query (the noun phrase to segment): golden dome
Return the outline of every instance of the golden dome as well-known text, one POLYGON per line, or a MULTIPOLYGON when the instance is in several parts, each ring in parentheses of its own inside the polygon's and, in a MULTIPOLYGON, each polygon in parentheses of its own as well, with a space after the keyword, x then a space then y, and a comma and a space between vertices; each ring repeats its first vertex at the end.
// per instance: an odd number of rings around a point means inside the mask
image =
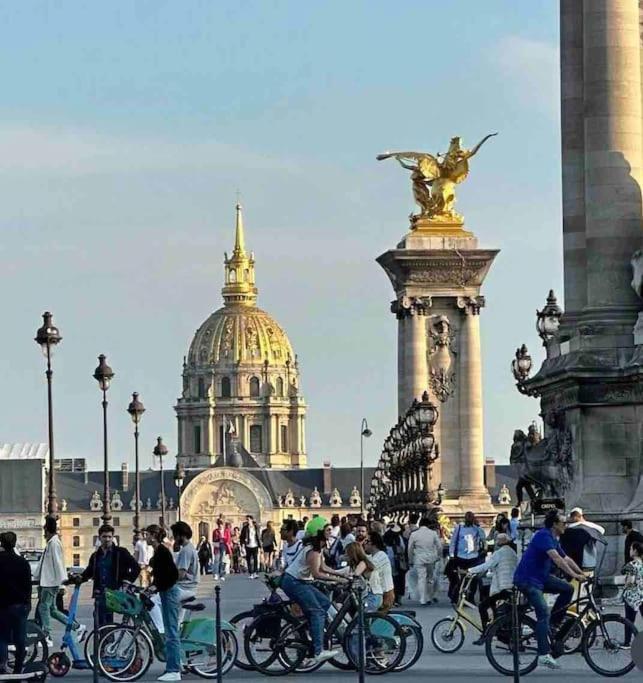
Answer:
POLYGON ((197 366, 220 364, 248 363, 254 365, 263 364, 266 360, 272 366, 285 366, 287 361, 294 361, 295 357, 289 340, 281 326, 268 314, 255 306, 241 305, 239 306, 226 306, 214 312, 198 329, 189 349, 188 363, 197 366))

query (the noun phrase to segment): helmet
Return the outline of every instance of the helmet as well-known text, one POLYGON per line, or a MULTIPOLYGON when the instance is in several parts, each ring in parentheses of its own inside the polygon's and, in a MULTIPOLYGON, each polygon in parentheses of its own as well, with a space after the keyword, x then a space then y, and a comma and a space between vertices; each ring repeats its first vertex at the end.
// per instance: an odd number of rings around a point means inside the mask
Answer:
POLYGON ((309 536, 316 536, 318 532, 322 530, 329 523, 324 517, 319 516, 315 517, 309 521, 305 528, 305 534, 309 536))

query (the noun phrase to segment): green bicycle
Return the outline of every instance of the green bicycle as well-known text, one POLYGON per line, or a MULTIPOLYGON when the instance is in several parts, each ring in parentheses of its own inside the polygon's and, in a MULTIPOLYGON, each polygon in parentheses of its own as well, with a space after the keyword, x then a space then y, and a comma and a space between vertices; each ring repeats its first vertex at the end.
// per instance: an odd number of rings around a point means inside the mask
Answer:
MULTIPOLYGON (((156 626, 149 612, 154 607, 149 590, 141 589, 129 583, 121 590, 106 590, 106 605, 111 611, 124 615, 123 624, 105 626, 100 630, 97 661, 99 669, 109 680, 125 682, 138 680, 146 673, 155 657, 165 663, 165 639, 156 626)), ((211 679, 217 676, 219 665, 217 657, 215 620, 210 618, 190 618, 183 622, 180 633, 182 662, 187 670, 201 677, 211 679)), ((221 657, 222 673, 226 673, 234 664, 238 651, 235 627, 222 620, 221 657)), ((190 614, 205 610, 205 605, 190 600, 182 601, 182 606, 190 614)))

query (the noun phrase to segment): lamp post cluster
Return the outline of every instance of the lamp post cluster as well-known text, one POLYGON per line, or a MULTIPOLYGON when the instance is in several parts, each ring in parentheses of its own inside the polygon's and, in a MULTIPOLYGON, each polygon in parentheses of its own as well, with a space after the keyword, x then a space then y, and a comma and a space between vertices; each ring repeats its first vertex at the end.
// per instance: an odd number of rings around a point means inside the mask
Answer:
POLYGON ((428 393, 424 392, 420 401, 415 400, 406 413, 391 430, 384 443, 382 453, 371 483, 369 507, 377 518, 387 517, 401 522, 411 512, 426 513, 438 503, 432 480, 432 466, 439 456, 439 449, 434 438, 433 429, 438 417, 438 409, 430 402, 428 393))
MULTIPOLYGON (((47 515, 56 517, 58 513, 58 503, 55 482, 55 471, 52 384, 52 360, 54 349, 62 339, 59 329, 53 324, 52 315, 49 311, 42 314, 44 324, 36 331, 35 341, 39 344, 46 359, 47 396, 48 402, 48 436, 49 442, 47 515)), ((103 431, 103 513, 101 518, 105 524, 112 520, 110 497, 108 446, 108 408, 107 393, 115 374, 107 362, 106 356, 102 353, 98 358, 99 363, 93 374, 102 393, 103 431)), ((135 483, 135 511, 133 523, 135 543, 141 530, 140 508, 141 500, 139 449, 139 425, 145 408, 135 391, 127 409, 134 425, 135 483)), ((169 453, 162 441, 162 437, 158 437, 153 453, 160 461, 161 509, 161 523, 165 527, 165 494, 163 476, 163 458, 169 453)), ((174 482, 178 490, 178 518, 181 518, 181 496, 185 475, 182 465, 178 463, 174 475, 174 482)))

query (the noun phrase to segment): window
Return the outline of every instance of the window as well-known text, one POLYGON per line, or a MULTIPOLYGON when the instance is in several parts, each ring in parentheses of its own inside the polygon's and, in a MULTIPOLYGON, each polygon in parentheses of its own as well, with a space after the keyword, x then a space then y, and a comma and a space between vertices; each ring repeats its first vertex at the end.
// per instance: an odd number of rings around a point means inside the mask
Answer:
POLYGON ((111 521, 112 526, 116 527, 120 526, 120 518, 118 517, 113 517, 112 522, 111 521))
POLYGON ((222 453, 224 452, 224 429, 222 425, 220 425, 219 428, 219 452, 222 453))
POLYGON ((250 428, 250 451, 254 453, 262 453, 262 427, 259 425, 251 425, 250 428))
POLYGON ((80 565, 80 554, 73 554, 73 566, 75 567, 79 567, 80 565))
POLYGON ((276 382, 276 395, 280 397, 284 397, 284 385, 283 378, 279 377, 276 382))
POLYGON ((100 526, 101 522, 101 519, 99 518, 93 518, 92 523, 94 527, 100 526))
POLYGON ((206 394, 205 389, 205 383, 203 378, 199 378, 198 381, 198 398, 202 398, 201 399, 205 398, 206 394))
POLYGON ((80 536, 73 536, 72 543, 73 547, 77 548, 80 547, 80 536))
POLYGON ((80 518, 78 517, 74 517, 72 520, 72 526, 75 527, 80 527, 80 518))
POLYGON ((288 429, 287 425, 281 425, 280 430, 281 446, 280 450, 284 453, 288 452, 288 429))
POLYGON ((236 270, 232 269, 231 269, 229 273, 229 282, 231 283, 235 283, 236 281, 236 270))
POLYGON ((250 397, 259 397, 260 393, 260 383, 258 377, 252 377, 250 380, 250 397))
POLYGON ((226 398, 231 398, 231 383, 229 377, 226 376, 221 379, 221 397, 226 398))
POLYGON ((194 454, 201 454, 201 425, 194 425, 193 434, 193 450, 194 454))

